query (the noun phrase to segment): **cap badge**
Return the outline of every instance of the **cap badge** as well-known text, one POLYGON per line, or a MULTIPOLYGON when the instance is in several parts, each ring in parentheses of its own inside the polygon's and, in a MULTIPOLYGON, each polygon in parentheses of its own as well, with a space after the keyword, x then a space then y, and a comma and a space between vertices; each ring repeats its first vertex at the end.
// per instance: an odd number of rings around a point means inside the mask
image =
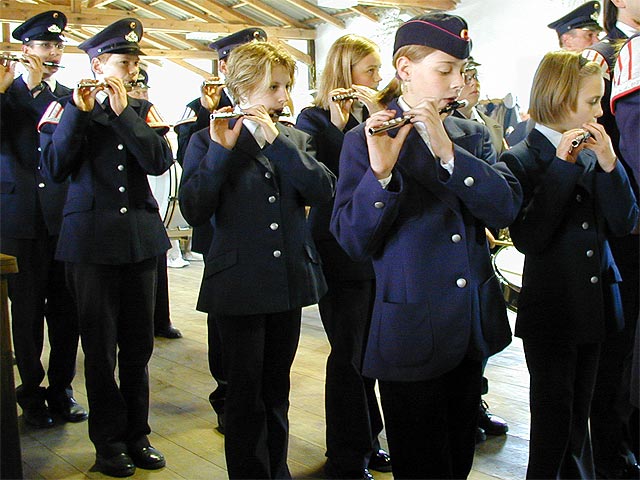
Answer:
POLYGON ((136 31, 131 31, 124 37, 126 41, 133 43, 137 43, 139 40, 139 38, 135 32, 136 31))
POLYGON ((61 33, 62 31, 60 27, 58 25, 54 24, 52 25, 50 25, 47 30, 52 33, 61 33))
POLYGON ((460 37, 465 40, 469 40, 469 33, 467 29, 463 29, 460 33, 460 37))
POLYGON ((54 17, 52 18, 58 18, 59 14, 56 12, 54 12, 52 16, 54 17))

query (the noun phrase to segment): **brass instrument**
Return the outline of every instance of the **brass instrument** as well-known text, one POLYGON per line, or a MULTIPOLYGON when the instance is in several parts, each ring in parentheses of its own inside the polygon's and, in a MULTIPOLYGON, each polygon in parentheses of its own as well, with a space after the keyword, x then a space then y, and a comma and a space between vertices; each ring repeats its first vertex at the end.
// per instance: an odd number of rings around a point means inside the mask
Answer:
MULTIPOLYGON (((76 88, 86 88, 93 89, 102 87, 103 88, 110 88, 110 86, 107 82, 98 80, 94 80, 88 79, 90 80, 83 80, 79 82, 76 86, 76 88)), ((130 82, 123 82, 126 91, 130 91, 137 86, 137 82, 134 81, 130 82)))
POLYGON ((355 90, 350 89, 350 90, 344 93, 335 95, 331 97, 332 102, 337 102, 349 100, 358 100, 357 93, 355 90))
MULTIPOLYGON (((392 129, 399 128, 409 123, 413 117, 413 115, 407 115, 405 116, 397 117, 383 123, 380 127, 374 128, 369 128, 368 131, 369 135, 374 136, 392 129)), ((441 109, 439 110, 439 114, 444 114, 460 108, 466 107, 469 103, 465 100, 451 102, 441 109)))
POLYGON ((204 80, 202 84, 202 87, 216 87, 225 85, 225 81, 218 79, 212 79, 208 80, 204 80))
POLYGON ((571 145, 571 149, 577 148, 580 144, 584 143, 587 139, 591 137, 591 133, 589 132, 584 132, 572 140, 571 145))
MULTIPOLYGON (((12 55, 3 52, 0 56, 0 62, 23 62, 21 63, 27 62, 25 58, 12 55)), ((44 66, 61 68, 65 68, 65 67, 57 63, 49 61, 43 61, 42 63, 44 66)))

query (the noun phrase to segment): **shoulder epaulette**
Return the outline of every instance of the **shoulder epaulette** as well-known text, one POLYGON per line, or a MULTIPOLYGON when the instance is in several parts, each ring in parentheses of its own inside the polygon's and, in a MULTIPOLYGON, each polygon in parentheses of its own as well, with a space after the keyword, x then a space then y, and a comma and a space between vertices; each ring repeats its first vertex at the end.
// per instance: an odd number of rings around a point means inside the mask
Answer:
POLYGON ((612 113, 615 113, 615 103, 618 99, 635 91, 640 89, 640 36, 634 36, 624 45, 620 51, 617 59, 612 82, 612 87, 610 104, 612 113))
POLYGON ((607 80, 611 80, 611 73, 608 61, 607 60, 604 55, 597 51, 592 49, 586 49, 582 51, 582 56, 586 59, 593 62, 597 63, 601 68, 603 77, 607 80))
POLYGON ((196 122, 197 118, 197 112, 196 112, 189 106, 187 106, 180 120, 174 124, 174 128, 176 127, 184 124, 196 122))
POLYGON ((155 106, 151 105, 147 113, 145 121, 150 127, 155 128, 169 128, 169 125, 164 121, 156 110, 155 106))
POLYGON ((46 124, 53 124, 57 125, 59 122, 63 112, 64 112, 64 107, 58 102, 54 100, 47 108, 40 120, 37 127, 38 132, 40 132, 42 126, 46 124))

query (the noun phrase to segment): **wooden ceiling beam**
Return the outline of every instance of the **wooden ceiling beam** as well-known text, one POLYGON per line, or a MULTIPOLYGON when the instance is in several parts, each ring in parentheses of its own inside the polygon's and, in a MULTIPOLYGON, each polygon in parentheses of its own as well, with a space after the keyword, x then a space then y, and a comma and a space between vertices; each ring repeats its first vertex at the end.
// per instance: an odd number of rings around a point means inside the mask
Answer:
MULTIPOLYGON (((160 31, 172 33, 204 32, 228 35, 242 29, 256 26, 257 21, 246 24, 236 24, 186 21, 174 19, 162 19, 140 18, 144 25, 145 31, 160 31)), ((67 16, 69 27, 80 27, 87 26, 104 27, 126 16, 128 12, 111 9, 85 9, 79 14, 71 12, 67 6, 58 8, 67 16)), ((45 5, 36 6, 24 4, 17 4, 11 0, 0 0, 0 21, 23 22, 25 19, 40 13, 46 9, 45 5)), ((302 40, 315 40, 317 31, 311 28, 304 29, 300 28, 263 27, 269 37, 302 40)))
POLYGON ((175 58, 170 58, 169 60, 174 63, 192 72, 202 76, 204 78, 212 77, 212 73, 201 69, 181 59, 175 58))
POLYGON ((86 5, 87 8, 97 8, 104 7, 114 2, 116 0, 88 0, 87 4, 86 5))
MULTIPOLYGON (((166 14, 150 6, 139 0, 122 0, 126 3, 132 6, 133 10, 130 14, 138 11, 142 11, 161 19, 166 18, 166 14)), ((116 10, 115 8, 111 10, 116 10)))
MULTIPOLYGON (((194 0, 183 0, 180 5, 188 6, 194 9, 200 10, 213 19, 219 22, 231 21, 220 13, 218 9, 214 10, 209 2, 200 1, 194 0)), ((177 2, 173 1, 165 0, 169 4, 173 6, 177 6, 177 2)))
POLYGON ((164 3, 181 12, 186 16, 190 16, 194 19, 200 20, 206 22, 212 21, 207 14, 202 12, 197 9, 187 5, 177 4, 176 2, 172 2, 164 0, 156 0, 148 4, 154 6, 155 4, 164 3))
POLYGON ((359 5, 382 7, 390 7, 403 8, 412 7, 419 8, 423 10, 441 10, 445 11, 450 10, 454 10, 460 2, 460 0, 396 0, 392 2, 383 0, 359 0, 359 5))
POLYGON ((370 11, 366 8, 361 6, 357 6, 355 7, 350 7, 349 10, 354 12, 363 17, 371 21, 377 23, 379 20, 379 16, 374 13, 370 11))
POLYGON ((286 1, 307 12, 341 29, 346 29, 346 24, 334 16, 330 15, 316 6, 309 3, 303 0, 286 0, 286 1))
POLYGON ((243 0, 242 2, 234 7, 235 8, 239 7, 243 5, 248 5, 255 9, 268 15, 275 19, 279 22, 285 25, 293 26, 299 28, 308 28, 306 25, 289 16, 288 16, 268 5, 259 0, 243 0))
POLYGON ((311 56, 293 47, 285 42, 278 40, 275 41, 280 45, 286 50, 297 60, 308 65, 310 65, 314 62, 311 56))
POLYGON ((245 23, 251 26, 255 24, 255 20, 231 8, 211 0, 183 0, 184 2, 196 7, 202 9, 215 18, 219 18, 221 21, 233 23, 245 23))

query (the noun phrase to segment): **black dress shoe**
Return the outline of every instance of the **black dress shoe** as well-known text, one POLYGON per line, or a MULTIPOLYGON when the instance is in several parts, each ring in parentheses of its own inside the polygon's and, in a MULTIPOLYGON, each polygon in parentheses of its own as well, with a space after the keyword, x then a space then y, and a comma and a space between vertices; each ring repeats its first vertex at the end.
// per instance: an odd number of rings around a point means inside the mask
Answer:
POLYGON ((114 477, 125 477, 132 476, 135 472, 136 468, 130 456, 125 453, 120 453, 108 458, 97 454, 95 468, 100 472, 106 475, 114 477))
POLYGON ((328 479, 353 480, 374 480, 373 476, 367 468, 360 470, 352 471, 354 472, 343 471, 337 470, 329 459, 324 466, 324 473, 328 479))
POLYGON ((66 396, 60 397, 54 400, 49 400, 48 403, 50 411, 54 414, 59 415, 66 421, 75 423, 83 421, 88 418, 88 413, 73 397, 66 396))
POLYGON ((35 406, 27 408, 23 408, 23 417, 25 422, 30 425, 34 427, 39 429, 52 427, 54 424, 53 418, 51 416, 46 406, 44 404, 40 406, 35 406))
POLYGON ((478 427, 477 427, 476 431, 475 442, 476 445, 485 441, 486 441, 487 437, 485 432, 482 428, 478 427))
POLYGON ((154 335, 157 337, 162 337, 170 339, 175 339, 182 338, 182 334, 179 329, 176 328, 172 326, 170 326, 166 329, 158 330, 155 331, 154 335))
POLYGON ((134 449, 129 449, 129 453, 135 465, 136 466, 143 469, 153 470, 163 468, 166 464, 165 458, 161 452, 152 446, 145 447, 134 449))
POLYGON ((392 472, 391 456, 383 449, 379 449, 376 453, 373 454, 369 462, 368 468, 380 472, 392 472))
POLYGON ((480 401, 480 410, 478 426, 483 429, 486 434, 491 435, 503 435, 507 433, 508 429, 508 425, 505 420, 489 412, 487 403, 483 400, 480 401))
POLYGON ((225 413, 221 412, 217 414, 217 420, 218 422, 217 431, 223 435, 225 434, 224 421, 224 414, 225 413))
POLYGON ((600 465, 600 468, 596 468, 596 477, 599 479, 632 479, 636 480, 640 479, 640 467, 637 463, 631 464, 626 461, 626 459, 619 458, 614 464, 616 465, 605 470, 600 465))

